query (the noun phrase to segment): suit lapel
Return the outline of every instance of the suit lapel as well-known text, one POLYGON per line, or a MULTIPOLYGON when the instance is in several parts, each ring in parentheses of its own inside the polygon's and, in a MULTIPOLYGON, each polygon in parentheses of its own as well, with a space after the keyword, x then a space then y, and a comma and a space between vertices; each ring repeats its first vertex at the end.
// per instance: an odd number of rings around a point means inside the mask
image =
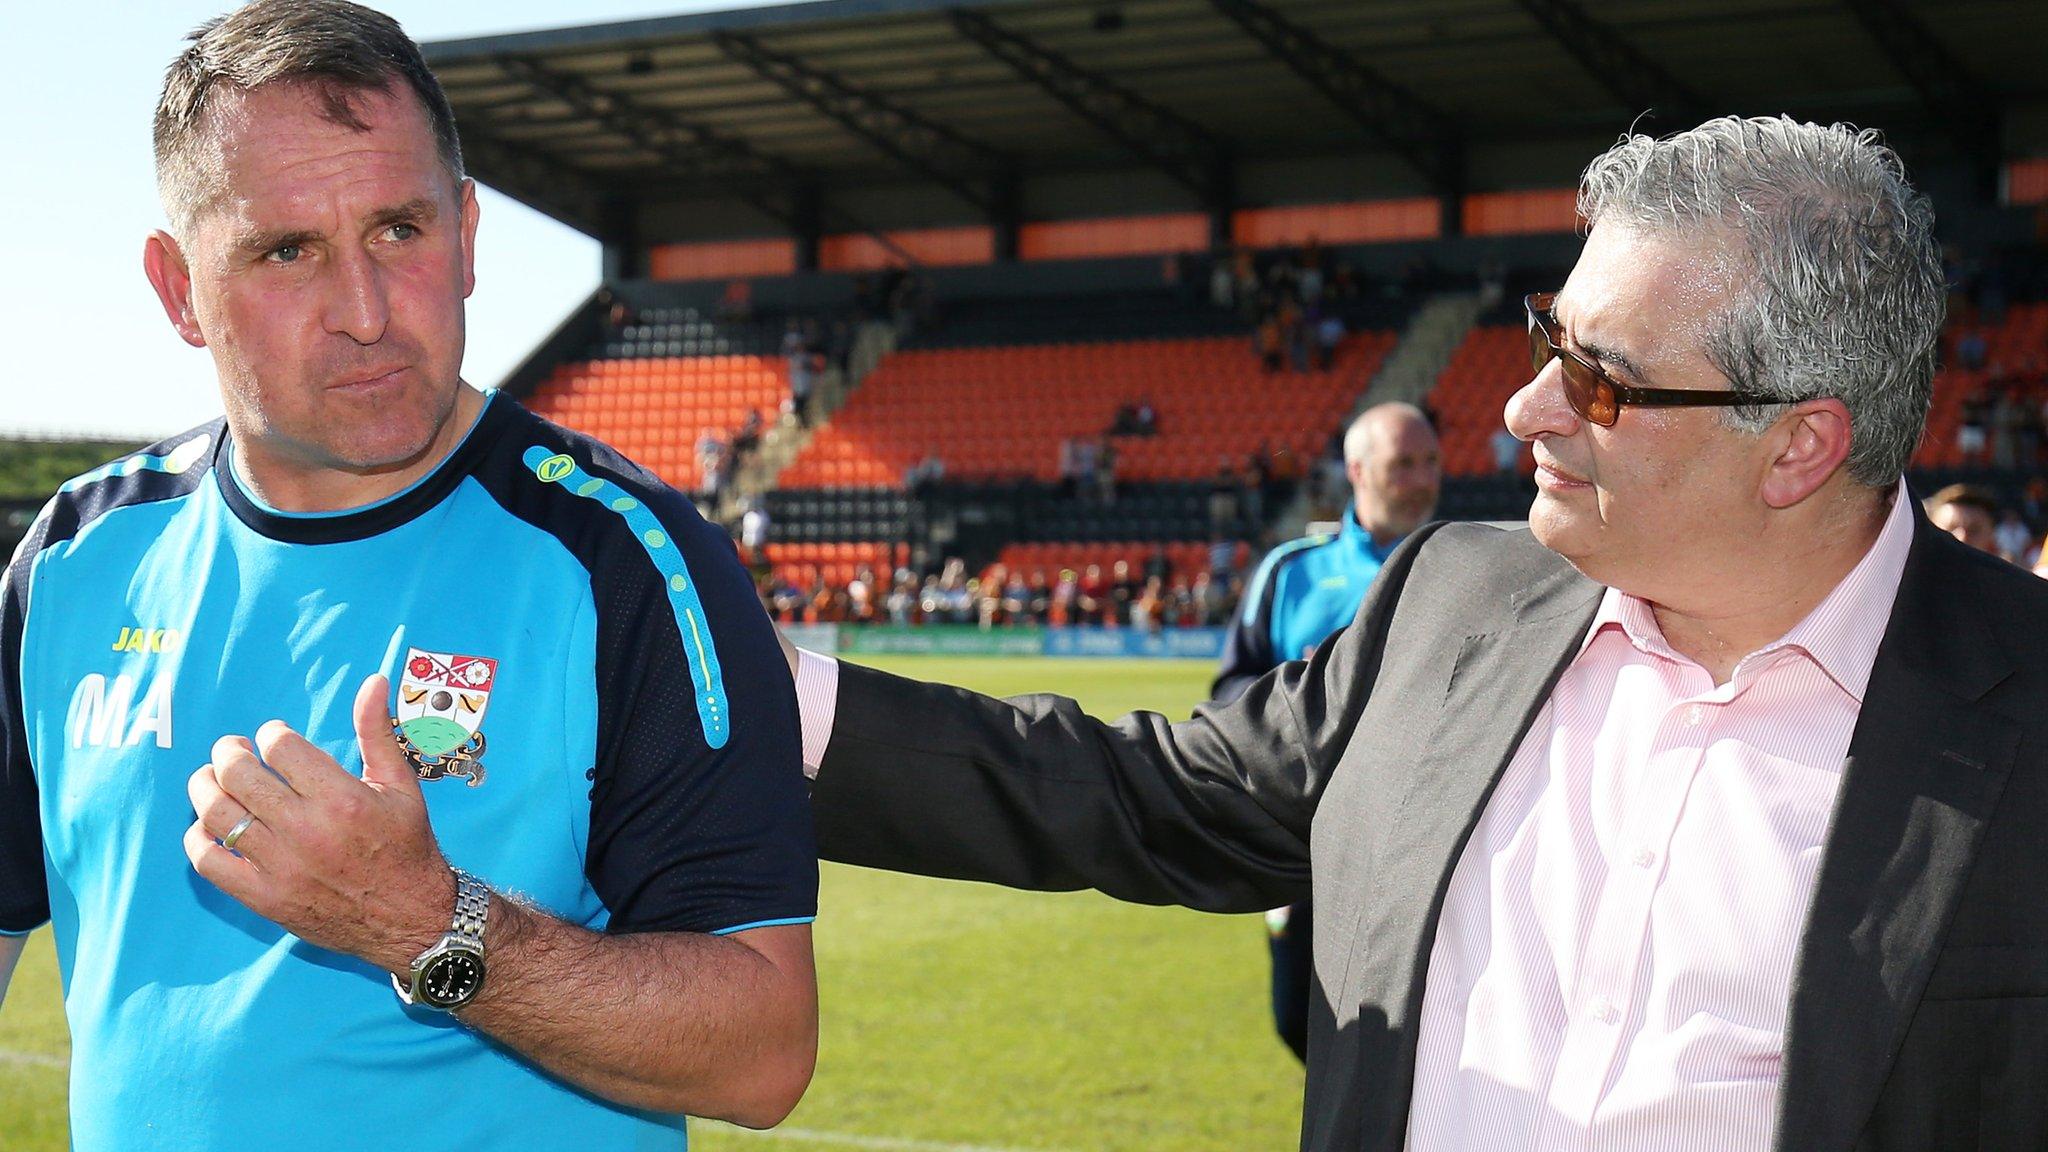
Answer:
POLYGON ((1936 959, 1982 837, 2011 769, 2021 732, 2014 720, 1979 702, 2011 669, 1987 623, 1972 611, 1967 592, 1974 582, 1958 550, 1921 520, 1853 735, 1813 903, 1802 939, 1789 1005, 1776 1146, 1785 1152, 1846 1152, 1867 1124, 1936 959))
POLYGON ((1394 896, 1386 907, 1366 910, 1360 949, 1351 962, 1362 972, 1365 1002, 1388 1006, 1391 1026, 1363 1053, 1362 1082, 1388 1086, 1369 1095, 1384 1104, 1379 1115, 1364 1115, 1365 1149, 1392 1152, 1402 1146, 1412 1088, 1423 984, 1446 887, 1462 850, 1493 790, 1557 681, 1576 653, 1605 589, 1560 563, 1557 570, 1512 597, 1513 620, 1463 638, 1422 764, 1414 771, 1394 829, 1375 859, 1376 890, 1394 896))

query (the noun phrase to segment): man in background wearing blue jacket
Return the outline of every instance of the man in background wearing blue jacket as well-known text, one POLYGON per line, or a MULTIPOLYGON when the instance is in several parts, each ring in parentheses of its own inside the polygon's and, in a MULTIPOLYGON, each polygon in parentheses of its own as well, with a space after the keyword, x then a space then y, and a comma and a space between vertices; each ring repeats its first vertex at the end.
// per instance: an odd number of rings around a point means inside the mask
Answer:
MULTIPOLYGON (((1274 548, 1258 567, 1226 642, 1221 668, 1210 690, 1213 701, 1232 700, 1259 677, 1286 661, 1306 659, 1314 648, 1351 621, 1382 564, 1403 538, 1433 516, 1439 495, 1441 466, 1438 438, 1421 409, 1407 403, 1383 403, 1357 416, 1344 437, 1345 468, 1354 496, 1336 534, 1314 533, 1274 548)), ((1298 1057, 1305 1059, 1312 930, 1310 905, 1305 902, 1268 913, 1272 962, 1272 1001, 1276 1030, 1298 1057)))

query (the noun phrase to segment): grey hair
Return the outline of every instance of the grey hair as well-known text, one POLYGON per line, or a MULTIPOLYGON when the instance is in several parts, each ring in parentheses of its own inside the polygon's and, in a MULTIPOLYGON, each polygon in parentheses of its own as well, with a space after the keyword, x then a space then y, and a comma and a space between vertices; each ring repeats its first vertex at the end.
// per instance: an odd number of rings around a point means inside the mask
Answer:
POLYGON ((1877 132, 1844 124, 1823 127, 1782 117, 1717 118, 1662 140, 1629 134, 1585 169, 1578 196, 1579 213, 1592 228, 1608 221, 1657 234, 1720 242, 1734 262, 1732 304, 1708 329, 1704 353, 1735 391, 1757 395, 1759 403, 1725 410, 1731 427, 1758 433, 1782 416, 1787 402, 1818 396, 1839 398, 1851 416, 1851 448, 1845 465, 1851 480, 1871 488, 1891 485, 1903 472, 1921 435, 1931 403, 1937 340, 1945 316, 1946 294, 1931 204, 1908 183, 1902 163, 1877 132))
POLYGON ((204 135, 215 92, 223 86, 245 92, 270 83, 302 82, 314 85, 322 115, 331 122, 354 131, 368 131, 350 98, 364 91, 388 92, 399 82, 414 93, 426 113, 443 164, 458 184, 464 179, 464 164, 451 106, 416 45, 391 17, 345 0, 253 0, 236 11, 203 24, 189 36, 191 43, 168 67, 154 118, 153 139, 159 197, 174 228, 185 229, 218 193, 219 174, 205 147, 204 135))
POLYGON ((1415 404, 1395 401, 1374 405, 1358 415, 1346 430, 1343 441, 1343 456, 1347 466, 1362 464, 1369 460, 1373 441, 1371 426, 1375 415, 1384 412, 1397 412, 1425 424, 1429 422, 1427 414, 1415 404))

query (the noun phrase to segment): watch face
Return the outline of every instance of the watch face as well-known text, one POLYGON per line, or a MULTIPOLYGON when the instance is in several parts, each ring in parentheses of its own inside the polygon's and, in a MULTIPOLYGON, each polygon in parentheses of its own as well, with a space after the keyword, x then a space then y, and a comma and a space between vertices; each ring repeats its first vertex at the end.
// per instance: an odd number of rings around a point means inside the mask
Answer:
POLYGON ((434 1007, 449 1008, 463 1006, 477 993, 483 981, 485 969, 481 957, 469 952, 450 951, 432 959, 421 974, 419 986, 421 998, 434 1007))

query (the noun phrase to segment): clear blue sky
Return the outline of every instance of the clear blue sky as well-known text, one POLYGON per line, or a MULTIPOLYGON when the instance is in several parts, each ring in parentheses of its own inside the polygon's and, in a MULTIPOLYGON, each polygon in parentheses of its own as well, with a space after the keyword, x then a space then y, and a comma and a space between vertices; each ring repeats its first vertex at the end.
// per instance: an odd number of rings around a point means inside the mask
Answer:
MULTIPOLYGON (((208 419, 220 411, 210 357, 176 338, 140 269, 143 240, 163 219, 154 194, 149 128, 161 74, 194 26, 233 7, 234 0, 127 0, 82 4, 38 1, 6 4, 0 15, 0 41, 11 49, 0 75, 0 318, 6 352, 0 363, 0 434, 95 433, 154 439, 208 419)), ((466 378, 479 385, 495 384, 598 282, 598 244, 485 188, 478 246, 478 287, 470 302, 466 378)), ((372 0, 421 41, 752 6, 754 0, 372 0)))

